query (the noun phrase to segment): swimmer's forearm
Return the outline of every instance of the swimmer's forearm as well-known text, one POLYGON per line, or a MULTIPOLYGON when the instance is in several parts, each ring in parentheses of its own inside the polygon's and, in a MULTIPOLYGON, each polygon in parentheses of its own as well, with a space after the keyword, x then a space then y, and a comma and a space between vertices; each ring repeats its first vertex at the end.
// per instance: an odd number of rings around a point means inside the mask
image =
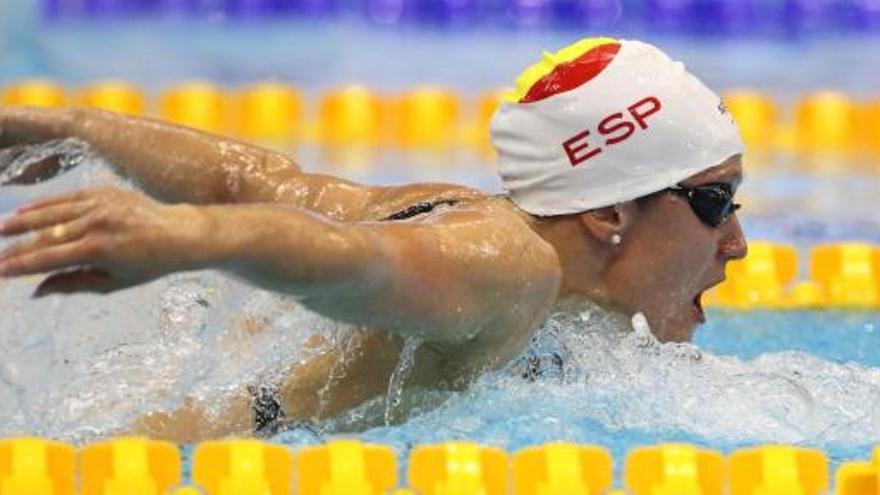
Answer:
MULTIPOLYGON (((340 220, 361 218, 377 189, 328 175, 304 173, 290 156, 222 136, 215 135, 148 118, 131 117, 95 109, 82 108, 54 109, 30 107, 0 106, 0 148, 67 138, 77 138, 86 142, 115 166, 119 174, 136 182, 145 192, 166 202, 197 204, 238 203, 283 203, 296 205, 340 220)), ((31 175, 45 178, 56 172, 35 169, 31 175)))
POLYGON ((244 202, 254 188, 267 187, 260 181, 281 169, 287 169, 295 175, 300 170, 291 158, 253 145, 152 119, 131 117, 93 109, 70 109, 65 137, 75 137, 86 141, 96 151, 113 163, 119 173, 135 182, 150 194, 171 202, 206 203, 244 202))
POLYGON ((206 233, 202 248, 193 254, 191 268, 219 268, 227 270, 262 287, 287 293, 306 299, 334 294, 351 295, 367 290, 384 279, 382 241, 373 231, 358 224, 335 222, 323 217, 298 208, 272 205, 234 206, 217 205, 198 208, 204 219, 203 228, 206 233))

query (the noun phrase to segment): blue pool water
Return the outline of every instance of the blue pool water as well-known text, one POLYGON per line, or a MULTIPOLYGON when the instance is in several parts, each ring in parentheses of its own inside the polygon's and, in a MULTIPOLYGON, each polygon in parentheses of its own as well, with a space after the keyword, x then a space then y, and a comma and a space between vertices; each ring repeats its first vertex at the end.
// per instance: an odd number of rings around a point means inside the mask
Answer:
MULTIPOLYGON (((408 389, 402 401, 416 412, 400 424, 382 427, 383 398, 334 420, 281 433, 274 440, 295 446, 346 434, 393 445, 403 453, 416 444, 463 437, 512 449, 558 439, 605 445, 619 462, 631 447, 661 441, 686 441, 726 451, 754 443, 783 442, 822 448, 836 461, 865 457, 880 437, 880 312, 710 312, 710 322, 698 331, 693 345, 659 345, 642 332, 624 332, 590 307, 550 319, 530 352, 542 356, 563 355, 563 368, 550 368, 535 382, 523 380, 517 363, 484 376, 465 392, 446 394, 408 389)), ((188 395, 216 404, 226 395, 299 359, 303 342, 316 332, 342 343, 352 330, 304 311, 288 298, 252 289, 216 272, 177 275, 109 297, 28 298, 38 279, 0 282, 0 436, 28 433, 85 441, 114 431, 147 411, 175 408, 188 395), (262 321, 261 332, 242 332, 246 320, 262 321)), ((570 41, 571 32, 473 33, 377 31, 362 27, 279 25, 258 27, 211 21, 182 32, 175 24, 126 23, 39 25, 28 1, 14 0, 0 7, 0 85, 24 76, 42 75, 75 85, 110 76, 123 77, 155 93, 171 82, 198 76, 230 85, 275 77, 298 84, 310 95, 342 82, 363 81, 390 92, 424 82, 450 85, 468 96, 505 83, 543 47, 558 47, 570 41)), ((868 171, 825 174, 780 164, 750 169, 743 190, 743 225, 750 238, 794 243, 805 257, 809 246, 826 241, 857 240, 880 244, 880 216, 876 211, 877 174, 868 171)), ((717 87, 749 86, 764 89, 785 104, 804 91, 833 86, 860 97, 877 91, 878 66, 864 61, 879 52, 877 42, 841 38, 786 42, 669 39, 665 45, 717 87)), ((377 184, 418 180, 452 180, 491 190, 498 187, 489 167, 472 156, 423 157, 390 155, 376 158, 376 168, 335 171, 377 184)), ((94 161, 67 176, 33 187, 0 189, 0 215, 33 198, 112 180, 105 166, 94 161)), ((307 169, 322 169, 319 154, 298 150, 307 169)))

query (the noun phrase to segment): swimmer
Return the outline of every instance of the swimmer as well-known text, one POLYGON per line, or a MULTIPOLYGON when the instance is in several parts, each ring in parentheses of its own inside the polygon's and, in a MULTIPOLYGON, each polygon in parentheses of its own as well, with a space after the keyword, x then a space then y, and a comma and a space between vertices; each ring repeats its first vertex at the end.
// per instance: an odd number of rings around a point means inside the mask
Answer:
MULTIPOLYGON (((331 417, 384 393, 406 338, 421 340, 408 385, 459 388, 481 372, 501 366, 520 354, 551 311, 563 302, 580 298, 627 318, 641 311, 660 341, 687 341, 704 318, 701 294, 724 279, 726 262, 744 257, 748 248, 735 213, 734 195, 742 179, 742 145, 735 124, 718 96, 655 46, 636 41, 596 38, 583 40, 544 57, 521 75, 493 118, 491 132, 506 193, 498 197, 460 186, 437 183, 374 188, 326 175, 304 173, 291 157, 241 142, 157 121, 86 109, 0 108, 0 149, 64 138, 78 138, 115 165, 117 173, 137 184, 146 194, 107 187, 88 189, 43 199, 22 207, 0 224, 0 236, 31 234, 0 253, 0 277, 44 276, 35 296, 89 292, 108 294, 176 272, 212 268, 229 272, 257 286, 294 296, 308 309, 360 329, 346 349, 336 349, 292 366, 284 381, 235 398, 218 419, 193 402, 175 412, 153 414, 134 425, 135 431, 185 442, 253 431, 255 422, 264 431, 278 421, 302 421, 331 417)), ((6 174, 8 183, 27 184, 52 176, 60 167, 44 160, 30 169, 6 174)))

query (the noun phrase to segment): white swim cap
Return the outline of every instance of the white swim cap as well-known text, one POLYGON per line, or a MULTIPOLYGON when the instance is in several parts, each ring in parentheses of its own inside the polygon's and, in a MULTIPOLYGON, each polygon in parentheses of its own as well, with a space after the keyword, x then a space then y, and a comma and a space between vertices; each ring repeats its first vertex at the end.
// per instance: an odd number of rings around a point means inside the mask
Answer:
POLYGON ((668 188, 693 175, 719 164, 744 150, 736 125, 719 97, 685 69, 681 62, 675 62, 654 46, 636 41, 596 38, 582 40, 553 54, 545 53, 542 61, 529 68, 517 79, 517 90, 506 97, 493 118, 491 127, 492 141, 498 153, 500 174, 505 188, 512 199, 522 210, 541 216, 571 214, 624 202, 668 188))

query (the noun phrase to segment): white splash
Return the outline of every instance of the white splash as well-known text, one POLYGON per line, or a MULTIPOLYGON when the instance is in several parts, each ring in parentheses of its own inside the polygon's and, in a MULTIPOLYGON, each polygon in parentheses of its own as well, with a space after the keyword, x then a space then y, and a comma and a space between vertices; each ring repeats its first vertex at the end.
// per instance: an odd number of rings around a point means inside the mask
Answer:
POLYGON ((402 402, 403 394, 407 379, 411 373, 414 364, 415 354, 422 342, 419 338, 407 338, 404 343, 404 346, 399 356, 397 365, 391 375, 385 400, 384 422, 387 427, 395 422, 395 413, 402 402))
POLYGON ((402 445, 454 438, 471 438, 509 448, 556 439, 617 445, 629 438, 634 442, 683 436, 704 443, 723 445, 766 442, 819 445, 865 445, 880 440, 880 370, 855 364, 838 364, 804 352, 769 353, 748 362, 730 356, 717 356, 689 344, 660 344, 651 334, 643 317, 633 317, 634 331, 622 331, 619 320, 587 304, 582 311, 570 307, 550 317, 523 358, 502 371, 482 376, 468 391, 452 395, 442 406, 393 429, 382 428, 368 433, 366 439, 402 445))

